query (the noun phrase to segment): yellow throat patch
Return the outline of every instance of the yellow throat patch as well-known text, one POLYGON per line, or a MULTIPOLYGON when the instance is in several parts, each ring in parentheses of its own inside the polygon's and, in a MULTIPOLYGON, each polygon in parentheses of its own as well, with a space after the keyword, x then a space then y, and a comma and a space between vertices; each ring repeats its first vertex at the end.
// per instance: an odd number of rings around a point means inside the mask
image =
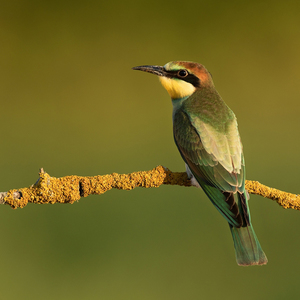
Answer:
POLYGON ((187 82, 183 80, 178 79, 174 79, 160 76, 159 79, 164 88, 165 88, 173 100, 174 99, 178 99, 189 96, 194 92, 196 88, 190 83, 187 82))

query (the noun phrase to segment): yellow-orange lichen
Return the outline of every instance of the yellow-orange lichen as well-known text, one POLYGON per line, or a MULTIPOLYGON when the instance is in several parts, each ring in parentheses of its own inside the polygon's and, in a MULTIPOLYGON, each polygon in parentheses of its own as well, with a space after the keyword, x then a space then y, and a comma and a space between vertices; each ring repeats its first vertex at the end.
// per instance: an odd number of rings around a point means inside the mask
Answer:
POLYGON ((300 196, 275 189, 276 188, 271 188, 262 184, 257 181, 248 181, 247 179, 245 186, 249 193, 258 195, 271 199, 275 201, 285 209, 290 208, 297 210, 300 210, 300 196))
MULTIPOLYGON (((134 172, 129 174, 123 174, 113 173, 108 175, 83 177, 81 176, 69 176, 58 178, 52 177, 41 169, 38 182, 28 188, 24 188, 11 190, 6 193, 1 193, 0 203, 9 205, 13 208, 23 207, 30 203, 46 204, 63 203, 73 203, 82 197, 86 197, 92 194, 102 194, 113 188, 126 190, 130 190, 139 187, 151 188, 152 187, 158 187, 163 184, 171 185, 190 186, 192 185, 185 172, 173 172, 162 166, 159 166, 149 171, 134 172)), ((246 188, 249 193, 259 195, 277 201, 278 204, 285 208, 290 208, 300 210, 300 196, 277 190, 263 185, 256 181, 246 181, 246 188)))

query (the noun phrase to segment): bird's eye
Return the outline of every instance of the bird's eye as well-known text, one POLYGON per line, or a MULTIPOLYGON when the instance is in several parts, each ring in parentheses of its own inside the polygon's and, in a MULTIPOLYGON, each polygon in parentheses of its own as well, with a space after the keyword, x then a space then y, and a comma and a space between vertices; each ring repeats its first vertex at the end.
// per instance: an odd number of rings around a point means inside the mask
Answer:
POLYGON ((186 77, 188 74, 189 73, 185 70, 181 70, 178 72, 178 76, 181 77, 186 77))

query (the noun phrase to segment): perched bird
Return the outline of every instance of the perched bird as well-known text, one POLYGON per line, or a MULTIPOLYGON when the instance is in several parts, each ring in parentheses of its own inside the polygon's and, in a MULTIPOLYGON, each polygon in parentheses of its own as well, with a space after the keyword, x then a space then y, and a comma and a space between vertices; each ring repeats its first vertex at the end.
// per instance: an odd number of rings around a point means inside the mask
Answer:
POLYGON ((250 213, 248 203, 249 195, 245 188, 245 166, 241 140, 235 115, 222 99, 215 88, 211 75, 203 65, 194 62, 172 61, 163 66, 144 65, 132 68, 158 75, 162 84, 171 97, 173 106, 173 130, 175 143, 186 165, 187 172, 194 182, 198 183, 216 208, 223 216, 229 224, 234 243, 236 258, 238 265, 246 266, 253 265, 263 265, 267 263, 267 258, 262 249, 251 224, 250 213))

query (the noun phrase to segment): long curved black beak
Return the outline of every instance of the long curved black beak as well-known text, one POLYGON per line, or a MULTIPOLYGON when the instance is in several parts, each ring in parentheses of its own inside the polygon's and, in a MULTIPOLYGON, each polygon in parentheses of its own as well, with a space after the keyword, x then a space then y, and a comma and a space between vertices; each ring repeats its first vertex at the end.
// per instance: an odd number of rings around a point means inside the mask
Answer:
POLYGON ((160 76, 166 76, 167 74, 166 70, 161 66, 149 65, 142 65, 144 66, 139 66, 131 68, 134 70, 138 70, 154 74, 160 76))

